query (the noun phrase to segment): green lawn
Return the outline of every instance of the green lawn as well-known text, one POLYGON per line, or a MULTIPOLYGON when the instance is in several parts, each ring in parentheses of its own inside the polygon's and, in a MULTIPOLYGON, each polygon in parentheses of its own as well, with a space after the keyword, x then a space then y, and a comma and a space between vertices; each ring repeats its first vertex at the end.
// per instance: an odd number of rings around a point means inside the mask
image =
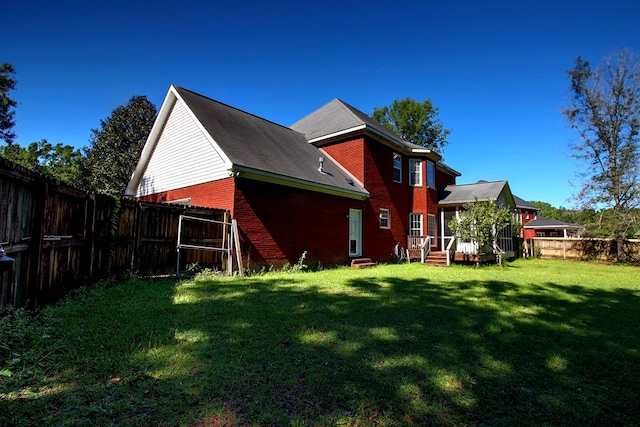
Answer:
POLYGON ((203 278, 192 280, 135 280, 82 293, 44 311, 28 327, 23 312, 2 321, 0 335, 0 425, 234 426, 239 425, 315 426, 418 425, 472 426, 557 425, 640 425, 640 267, 542 260, 518 260, 504 267, 427 267, 419 264, 382 266, 359 270, 343 268, 313 273, 275 273, 243 279, 203 278))

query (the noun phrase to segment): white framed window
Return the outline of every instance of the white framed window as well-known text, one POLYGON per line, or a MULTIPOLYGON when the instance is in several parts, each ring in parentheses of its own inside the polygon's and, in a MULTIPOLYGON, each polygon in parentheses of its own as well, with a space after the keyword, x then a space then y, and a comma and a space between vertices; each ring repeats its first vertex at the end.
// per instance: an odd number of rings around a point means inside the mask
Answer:
POLYGON ((549 233, 550 237, 557 237, 558 235, 559 234, 555 231, 552 231, 549 233))
POLYGON ((427 186, 431 188, 436 188, 435 168, 435 164, 432 162, 427 161, 427 186))
POLYGON ((409 236, 422 236, 423 224, 423 217, 421 213, 411 213, 409 219, 409 236))
POLYGON ((393 157, 393 181, 399 183, 403 182, 402 181, 402 159, 400 155, 394 152, 393 157))
POLYGON ((543 232, 537 231, 536 233, 536 237, 545 237, 545 233, 543 232))
POLYGON ((409 159, 409 186, 422 186, 422 161, 417 159, 409 159))
POLYGON ((436 244, 436 216, 428 213, 427 218, 428 221, 427 226, 427 233, 431 238, 431 244, 434 245, 436 244))
POLYGON ((385 229, 389 229, 390 227, 390 214, 389 209, 387 209, 381 208, 379 214, 379 222, 380 228, 385 229))

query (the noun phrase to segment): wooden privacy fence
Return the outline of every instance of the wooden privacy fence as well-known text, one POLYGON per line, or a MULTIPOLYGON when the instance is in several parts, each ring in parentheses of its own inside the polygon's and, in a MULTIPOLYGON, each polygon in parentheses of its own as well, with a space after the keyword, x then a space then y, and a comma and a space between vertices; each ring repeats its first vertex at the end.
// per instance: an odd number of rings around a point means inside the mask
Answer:
MULTIPOLYGON (((141 274, 152 274, 174 272, 176 267, 176 249, 179 219, 182 214, 218 221, 229 221, 228 212, 224 210, 141 202, 90 193, 45 178, 0 157, 0 241, 8 257, 13 259, 11 271, 0 271, 0 315, 10 305, 15 307, 26 306, 34 308, 59 298, 70 290, 110 276, 133 270, 141 274)), ((216 222, 199 222, 182 226, 182 241, 197 245, 203 242, 223 241, 225 230, 216 222)), ((224 269, 227 264, 225 252, 183 250, 181 261, 184 266, 194 264, 224 269)))
MULTIPOLYGON (((609 239, 563 238, 539 238, 527 239, 532 246, 534 254, 544 257, 551 258, 576 259, 594 259, 606 261, 611 261, 616 260, 617 252, 617 245, 615 240, 609 239)), ((637 262, 640 260, 640 240, 623 240, 622 251, 627 260, 637 262)))

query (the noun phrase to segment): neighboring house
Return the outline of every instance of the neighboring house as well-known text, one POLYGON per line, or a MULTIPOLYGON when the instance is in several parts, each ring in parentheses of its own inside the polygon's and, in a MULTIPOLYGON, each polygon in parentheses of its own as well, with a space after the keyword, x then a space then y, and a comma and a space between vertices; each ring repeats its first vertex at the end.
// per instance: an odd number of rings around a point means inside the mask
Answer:
MULTIPOLYGON (((494 200, 514 211, 519 204, 512 194, 507 181, 481 182, 473 184, 455 185, 460 173, 445 164, 438 153, 406 141, 367 115, 337 98, 287 128, 183 88, 171 85, 125 193, 143 200, 189 204, 228 210, 238 224, 242 258, 253 266, 294 263, 306 252, 306 264, 344 264, 353 258, 368 257, 375 261, 391 261, 395 246, 403 246, 416 251, 442 252, 454 239, 447 224, 464 209, 465 204, 478 200, 494 200)), ((515 256, 509 226, 500 244, 507 257, 515 256)), ((459 252, 473 253, 479 250, 472 242, 457 242, 459 252)), ((533 213, 536 207, 520 204, 533 213)))
MULTIPOLYGON (((442 247, 446 247, 447 243, 453 239, 453 234, 448 225, 453 218, 458 218, 464 211, 466 205, 472 202, 495 201, 497 205, 511 210, 515 210, 516 204, 507 180, 493 181, 492 182, 482 181, 473 184, 455 185, 449 185, 441 189, 439 203, 442 229, 441 233, 442 247)), ((492 247, 478 248, 477 242, 465 242, 458 239, 456 243, 456 253, 473 254, 493 252, 492 247)), ((498 244, 507 258, 515 256, 511 231, 511 226, 507 226, 498 244)))
POLYGON ((565 238, 572 237, 579 237, 583 227, 581 226, 554 219, 546 219, 539 216, 537 219, 527 222, 523 227, 524 238, 529 239, 537 237, 561 237, 565 238))
POLYGON ((146 200, 181 203, 226 209, 237 222, 240 230, 242 257, 253 265, 295 263, 305 250, 308 264, 344 264, 351 258, 366 256, 378 261, 390 261, 395 244, 406 241, 408 235, 431 235, 434 250, 440 246, 439 232, 443 225, 438 216, 438 186, 452 186, 460 174, 443 163, 440 155, 423 147, 407 142, 362 112, 336 99, 287 128, 182 88, 171 85, 127 189, 127 194, 146 200))
POLYGON ((525 224, 529 222, 538 218, 538 213, 540 208, 525 200, 515 195, 513 195, 516 207, 515 214, 515 222, 519 224, 525 224))

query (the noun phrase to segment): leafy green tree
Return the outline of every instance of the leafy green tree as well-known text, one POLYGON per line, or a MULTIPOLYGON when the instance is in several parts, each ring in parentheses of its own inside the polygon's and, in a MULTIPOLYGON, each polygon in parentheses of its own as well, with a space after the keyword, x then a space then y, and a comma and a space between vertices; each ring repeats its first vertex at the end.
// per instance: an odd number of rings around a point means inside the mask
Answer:
POLYGON ((119 195, 123 193, 140 156, 141 151, 153 125, 156 115, 156 107, 144 96, 133 96, 125 106, 117 107, 106 120, 101 120, 101 129, 92 129, 89 147, 85 149, 87 161, 85 166, 89 184, 92 189, 109 194, 119 195))
POLYGON ((17 144, 11 144, 0 148, 0 155, 31 170, 72 185, 81 186, 82 180, 82 168, 83 156, 81 151, 69 145, 64 145, 60 143, 53 145, 44 139, 39 142, 32 142, 26 149, 17 144))
POLYGON ((12 76, 15 72, 14 68, 10 63, 5 63, 0 66, 0 139, 4 140, 7 144, 12 144, 16 135, 12 130, 15 125, 14 118, 17 102, 9 96, 9 91, 15 90, 17 81, 12 76))
POLYGON ((452 130, 445 129, 438 117, 439 109, 435 107, 430 99, 420 102, 407 98, 402 100, 395 100, 390 106, 376 107, 373 112, 372 117, 383 125, 409 142, 426 147, 435 152, 442 154, 444 148, 448 143, 447 138, 452 130))
POLYGON ((640 62, 626 49, 604 59, 603 63, 594 68, 585 60, 580 57, 576 58, 574 68, 568 71, 572 97, 568 106, 562 110, 570 126, 578 132, 579 142, 572 145, 573 157, 585 163, 579 176, 582 182, 581 190, 576 197, 585 207, 610 210, 612 215, 607 218, 606 225, 611 237, 618 242, 618 259, 622 260, 622 241, 629 231, 630 225, 637 222, 637 208, 640 203, 640 62))
POLYGON ((454 235, 464 241, 477 243, 480 249, 490 245, 495 253, 498 255, 498 263, 502 268, 502 255, 503 251, 499 244, 500 239, 504 234, 505 228, 511 224, 513 217, 512 213, 508 208, 498 205, 494 200, 486 201, 480 201, 477 199, 467 205, 465 211, 461 214, 459 219, 454 217, 448 224, 454 235))

